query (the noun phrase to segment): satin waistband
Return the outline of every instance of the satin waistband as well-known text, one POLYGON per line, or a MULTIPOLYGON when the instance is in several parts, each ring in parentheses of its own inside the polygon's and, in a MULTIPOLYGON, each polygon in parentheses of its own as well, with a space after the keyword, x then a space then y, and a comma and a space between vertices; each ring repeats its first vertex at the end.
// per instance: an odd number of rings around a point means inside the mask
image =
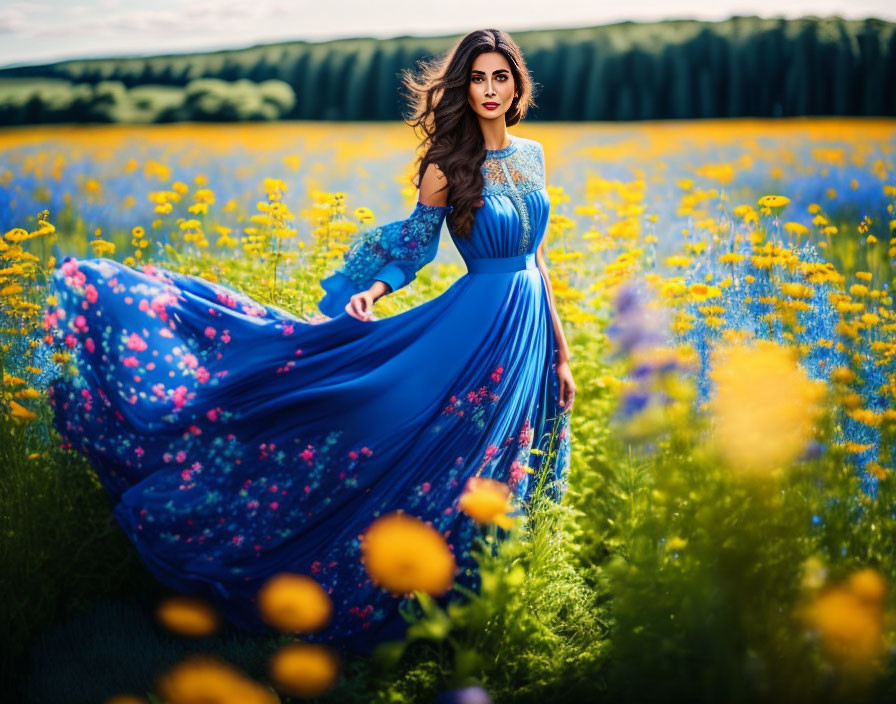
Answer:
POLYGON ((535 252, 527 254, 500 258, 474 258, 465 260, 468 269, 468 273, 475 274, 511 272, 521 270, 537 268, 535 257, 535 252))

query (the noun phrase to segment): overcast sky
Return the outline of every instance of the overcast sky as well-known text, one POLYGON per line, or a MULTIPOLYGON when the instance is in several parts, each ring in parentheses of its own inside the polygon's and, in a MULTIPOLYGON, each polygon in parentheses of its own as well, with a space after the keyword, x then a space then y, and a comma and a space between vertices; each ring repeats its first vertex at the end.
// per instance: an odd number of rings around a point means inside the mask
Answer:
POLYGON ((687 19, 721 20, 737 14, 792 18, 807 15, 896 20, 896 3, 885 0, 692 0, 676 3, 653 0, 591 3, 578 0, 445 0, 441 2, 393 0, 194 0, 189 3, 175 0, 0 0, 0 66, 96 56, 144 55, 245 47, 260 43, 295 39, 317 41, 343 37, 389 37, 412 34, 421 36, 465 33, 474 29, 494 27, 511 32, 515 30, 590 26, 627 20, 644 21, 687 19))

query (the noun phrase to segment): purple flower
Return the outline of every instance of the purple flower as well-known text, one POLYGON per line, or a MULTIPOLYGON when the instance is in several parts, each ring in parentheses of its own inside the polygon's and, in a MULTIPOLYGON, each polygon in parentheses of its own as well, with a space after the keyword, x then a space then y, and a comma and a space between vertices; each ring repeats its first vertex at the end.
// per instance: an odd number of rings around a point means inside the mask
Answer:
POLYGON ((492 700, 486 690, 479 686, 472 686, 467 688, 445 691, 440 693, 435 704, 492 704, 492 700))
POLYGON ((627 418, 635 415, 643 410, 649 404, 652 394, 641 391, 635 391, 625 394, 620 405, 619 412, 622 417, 627 418))
POLYGON ((641 295, 634 285, 629 284, 620 286, 614 299, 614 322, 607 329, 607 333, 616 348, 615 355, 630 353, 636 348, 660 343, 664 340, 658 328, 654 317, 648 312, 641 299, 641 295))

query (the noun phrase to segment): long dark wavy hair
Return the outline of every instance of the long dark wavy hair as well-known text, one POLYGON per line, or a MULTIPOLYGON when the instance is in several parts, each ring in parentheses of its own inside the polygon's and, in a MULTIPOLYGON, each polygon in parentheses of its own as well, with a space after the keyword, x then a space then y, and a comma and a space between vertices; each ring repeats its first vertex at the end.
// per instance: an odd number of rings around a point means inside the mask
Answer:
POLYGON ((419 78, 407 69, 402 72, 401 77, 412 113, 404 119, 422 139, 418 147, 421 153, 414 185, 418 188, 428 165, 434 162, 444 174, 448 182, 447 202, 454 208, 448 215, 448 224, 456 234, 468 239, 476 211, 482 204, 483 175, 480 170, 486 156, 485 144, 477 117, 467 101, 473 62, 479 54, 493 52, 501 53, 508 61, 517 94, 504 116, 507 127, 517 124, 526 114, 528 107, 534 106, 532 82, 520 49, 507 33, 496 29, 484 29, 469 33, 444 55, 429 61, 418 61, 419 78))

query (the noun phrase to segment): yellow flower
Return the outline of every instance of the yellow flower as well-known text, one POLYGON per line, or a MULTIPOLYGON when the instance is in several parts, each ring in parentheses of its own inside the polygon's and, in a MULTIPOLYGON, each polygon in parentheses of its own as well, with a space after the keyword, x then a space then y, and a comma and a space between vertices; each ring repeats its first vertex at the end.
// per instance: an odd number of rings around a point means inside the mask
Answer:
POLYGON ((690 285, 688 291, 694 301, 701 302, 711 298, 719 297, 722 295, 721 290, 717 287, 698 282, 690 285))
POLYGON ((880 318, 876 314, 870 313, 865 313, 860 316, 862 322, 863 322, 866 327, 871 327, 878 324, 880 322, 880 318))
POLYGON ((329 623, 332 612, 332 603, 328 594, 318 582, 308 576, 283 572, 276 575, 267 580, 257 594, 257 606, 262 619, 267 623, 284 632, 308 633, 317 631, 323 628, 329 623))
MULTIPOLYGON (((208 189, 204 188, 196 191, 194 195, 195 198, 198 203, 211 204, 215 203, 215 198, 213 190, 208 189)), ((198 183, 198 177, 197 180, 198 183)))
POLYGON ((855 573, 843 584, 825 589, 809 604, 799 610, 799 614, 806 625, 820 636, 822 645, 828 657, 838 664, 851 668, 861 669, 877 667, 879 658, 885 654, 888 644, 883 628, 884 603, 886 584, 882 576, 873 569, 868 568, 855 573))
POLYGON ((665 551, 671 551, 683 549, 688 543, 687 540, 676 536, 668 540, 665 546, 665 551))
POLYGON ((666 266, 673 267, 687 267, 691 263, 691 259, 685 256, 679 255, 675 255, 666 258, 665 260, 666 266))
POLYGON ((283 157, 283 162, 293 171, 297 171, 300 167, 301 162, 301 158, 297 155, 288 155, 283 157))
POLYGON ((711 375, 716 385, 715 395, 710 403, 715 423, 714 444, 719 455, 730 468, 749 473, 786 466, 798 457, 812 436, 814 415, 818 412, 817 405, 826 391, 823 383, 809 379, 794 358, 792 351, 773 342, 762 340, 754 346, 739 344, 719 348, 714 351, 711 375))
POLYGON ((796 282, 786 282, 781 284, 782 293, 793 298, 810 298, 814 296, 814 290, 806 285, 796 282))
POLYGON ((854 420, 870 427, 876 427, 880 425, 882 419, 880 415, 869 409, 860 409, 847 410, 847 415, 854 420))
POLYGON ((809 229, 804 225, 800 223, 791 221, 784 224, 784 229, 789 233, 798 236, 805 236, 809 234, 809 229))
POLYGON ((849 367, 838 367, 831 370, 830 380, 835 383, 846 384, 853 382, 856 378, 855 374, 849 367))
POLYGON ((853 442, 852 441, 848 441, 842 445, 848 453, 855 454, 861 454, 874 447, 873 443, 862 444, 853 442))
POLYGON ((333 687, 339 675, 339 659, 331 649, 321 644, 297 643, 290 643, 283 646, 272 655, 268 665, 268 674, 278 689, 292 696, 304 698, 314 698, 320 696, 333 687))
POLYGON ((759 198, 758 204, 765 207, 772 208, 782 207, 790 202, 790 199, 785 196, 777 195, 767 195, 759 198))
POLYGON ((24 421, 33 420, 37 418, 37 415, 23 406, 14 401, 10 401, 9 404, 10 412, 12 417, 17 420, 24 421))
POLYGON ((356 218, 363 223, 367 223, 374 220, 374 214, 370 208, 364 207, 360 207, 355 209, 354 214, 355 218, 356 218))
POLYGON ((194 636, 204 636, 216 632, 219 626, 219 617, 215 609, 204 601, 195 597, 185 596, 175 596, 165 600, 156 608, 156 618, 164 626, 170 630, 181 635, 194 636))
POLYGON ((157 678, 156 687, 161 698, 168 704, 277 704, 280 700, 271 690, 255 682, 235 667, 217 657, 204 654, 192 654, 157 678))
POLYGON ((115 244, 101 239, 93 239, 88 244, 93 250, 94 255, 97 257, 101 257, 107 254, 114 254, 115 250, 115 244))
POLYGON ((515 522, 512 517, 506 514, 514 509, 510 502, 510 489, 507 484, 493 479, 478 477, 470 477, 467 482, 466 486, 459 500, 459 508, 479 523, 489 523, 493 522, 503 528, 508 529, 512 528, 515 522))
POLYGON ((868 604, 880 606, 884 603, 887 587, 887 583, 881 574, 872 568, 864 568, 852 574, 848 579, 847 585, 854 594, 868 604))
POLYGON ((363 562, 368 574, 375 583, 397 596, 408 594, 416 590, 422 591, 434 596, 442 595, 450 589, 454 578, 455 560, 442 535, 432 527, 421 520, 399 511, 377 518, 363 534, 361 546, 363 562))
POLYGON ((877 479, 882 480, 886 479, 888 477, 889 471, 878 463, 872 461, 867 464, 865 468, 867 472, 875 476, 877 479))

